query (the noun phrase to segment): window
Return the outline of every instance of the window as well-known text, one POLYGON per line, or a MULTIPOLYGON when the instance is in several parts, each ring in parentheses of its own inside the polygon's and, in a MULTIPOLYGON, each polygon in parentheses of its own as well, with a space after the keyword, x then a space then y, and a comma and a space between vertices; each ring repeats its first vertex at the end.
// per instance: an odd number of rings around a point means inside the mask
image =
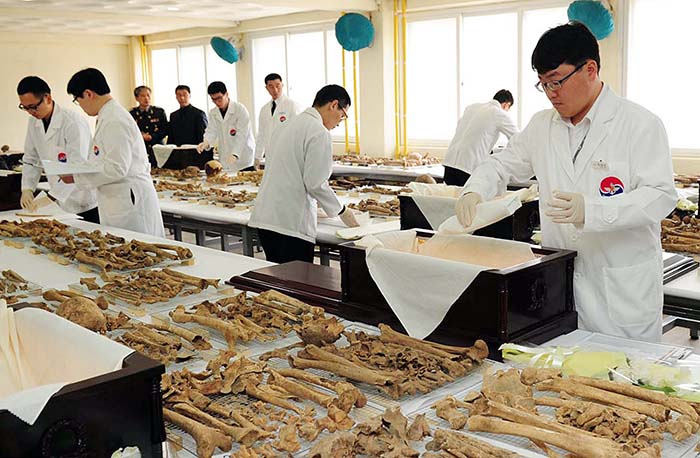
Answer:
POLYGON ((452 137, 458 120, 467 104, 489 101, 498 89, 508 89, 514 94, 515 106, 510 114, 522 128, 536 111, 551 107, 546 97, 534 88, 537 78, 530 65, 531 54, 540 36, 548 29, 568 21, 566 11, 567 2, 561 1, 562 6, 534 9, 498 7, 491 11, 480 8, 474 12, 456 13, 452 16, 439 18, 430 15, 410 16, 407 31, 407 123, 409 142, 426 146, 433 144, 446 145, 452 137))
POLYGON ((289 82, 288 89, 290 97, 305 107, 311 105, 318 90, 326 84, 326 71, 324 41, 324 35, 323 31, 289 34, 287 53, 288 77, 289 82))
MULTIPOLYGON (((271 99, 264 87, 264 77, 270 73, 278 73, 283 77, 285 85, 285 93, 300 104, 303 109, 311 106, 317 92, 327 84, 343 85, 342 49, 337 42, 332 25, 316 30, 308 30, 292 31, 281 35, 254 37, 251 41, 252 53, 252 72, 254 84, 254 99, 255 111, 254 120, 256 127, 260 109, 271 99)), ((353 95, 352 64, 352 53, 345 52, 346 64, 345 70, 346 78, 346 89, 350 95, 353 107, 348 112, 349 135, 354 138, 354 105, 358 102, 353 95)), ((331 132, 335 139, 344 137, 345 126, 342 124, 331 132)), ((359 88, 359 69, 358 71, 358 90, 359 88)))
POLYGON ((547 9, 531 10, 523 12, 522 39, 523 52, 521 64, 522 88, 521 107, 519 108, 521 129, 525 127, 534 114, 544 109, 553 108, 546 95, 538 91, 534 86, 538 82, 538 77, 531 65, 531 59, 532 53, 541 35, 549 29, 558 25, 568 22, 566 8, 551 8, 547 9))
POLYGON ((178 104, 174 97, 174 89, 178 83, 177 50, 174 48, 153 50, 151 54, 152 80, 153 78, 152 91, 152 103, 163 108, 168 114, 178 108, 178 104))
MULTIPOLYGON (((348 112, 348 118, 330 133, 337 139, 345 139, 345 131, 347 126, 349 140, 355 141, 355 109, 359 110, 359 105, 361 101, 358 99, 359 95, 360 85, 359 54, 357 58, 357 67, 356 72, 357 80, 355 83, 359 94, 354 94, 353 82, 353 61, 352 52, 345 51, 337 41, 334 30, 326 30, 326 75, 327 79, 326 84, 336 84, 345 87, 351 99, 351 106, 348 112), (343 85, 343 69, 345 70, 345 85, 343 85), (343 55, 345 55, 345 69, 342 64, 343 55)), ((310 107, 313 99, 308 104, 310 107)))
POLYGON ((697 18, 700 14, 700 3, 696 0, 632 0, 630 7, 626 92, 628 98, 640 104, 661 118, 667 130, 671 148, 677 150, 700 150, 700 140, 695 132, 697 125, 697 107, 700 102, 700 95, 695 88, 700 72, 700 60, 691 57, 693 44, 700 42, 700 31, 697 26, 697 18))
POLYGON ((258 116, 263 105, 269 101, 270 97, 264 86, 264 80, 265 76, 271 73, 277 73, 281 75, 285 84, 285 93, 288 93, 286 62, 285 37, 282 35, 278 36, 263 37, 252 40, 252 61, 253 79, 254 113, 250 114, 255 126, 257 125, 258 116))
MULTIPOLYGON (((206 111, 208 97, 206 93, 206 88, 207 82, 205 66, 200 64, 204 61, 204 55, 205 51, 203 46, 193 46, 191 47, 184 47, 180 48, 180 80, 184 84, 189 86, 191 97, 190 101, 192 105, 206 111), (200 63, 195 65, 189 63, 200 63)), ((169 92, 170 99, 175 101, 174 86, 169 92)), ((179 107, 175 102, 175 110, 179 107)))
POLYGON ((214 107, 207 94, 207 85, 213 81, 222 81, 226 84, 230 97, 235 101, 237 96, 235 64, 230 64, 219 58, 210 46, 206 45, 181 46, 170 48, 151 49, 152 88, 153 92, 152 103, 163 108, 168 115, 179 108, 175 95, 175 89, 177 85, 182 84, 189 86, 191 91, 191 105, 206 111, 214 107))
POLYGON ((461 95, 460 114, 468 104, 488 101, 499 89, 506 89, 512 92, 516 100, 518 92, 518 80, 516 72, 511 71, 513 63, 518 61, 518 17, 516 13, 508 13, 483 16, 465 16, 463 20, 461 43, 461 95))
POLYGON ((407 28, 407 59, 406 63, 407 113, 407 131, 409 139, 442 140, 449 140, 454 132, 459 113, 457 71, 457 22, 455 18, 409 22, 407 28))

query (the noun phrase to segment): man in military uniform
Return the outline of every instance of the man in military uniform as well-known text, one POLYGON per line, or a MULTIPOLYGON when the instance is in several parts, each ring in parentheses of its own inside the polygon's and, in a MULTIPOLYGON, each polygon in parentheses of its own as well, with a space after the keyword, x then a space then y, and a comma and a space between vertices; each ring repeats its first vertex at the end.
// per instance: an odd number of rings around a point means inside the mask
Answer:
POLYGON ((130 113, 135 120, 140 130, 145 143, 151 167, 157 167, 157 163, 153 150, 153 145, 162 143, 168 132, 168 123, 165 111, 161 108, 150 105, 151 89, 146 86, 139 86, 134 91, 135 98, 139 105, 130 110, 130 113))

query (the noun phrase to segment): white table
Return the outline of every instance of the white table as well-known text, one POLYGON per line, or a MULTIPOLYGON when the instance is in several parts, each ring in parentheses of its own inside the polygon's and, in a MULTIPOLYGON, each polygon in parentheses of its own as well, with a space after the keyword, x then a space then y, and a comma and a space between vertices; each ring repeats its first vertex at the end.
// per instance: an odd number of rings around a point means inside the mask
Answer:
MULTIPOLYGON (((193 251, 195 262, 190 266, 172 266, 174 270, 206 278, 220 278, 225 281, 234 276, 243 274, 251 270, 269 266, 274 264, 264 260, 151 236, 131 231, 94 224, 80 220, 68 220, 63 222, 77 228, 91 231, 97 229, 123 237, 128 240, 136 239, 148 242, 165 243, 187 247, 193 251)), ((28 280, 45 288, 52 288, 65 289, 67 285, 76 283, 86 274, 79 271, 77 263, 65 266, 51 261, 44 255, 33 255, 26 249, 17 249, 0 244, 0 264, 3 269, 10 269, 14 270, 28 280)), ((0 212, 0 220, 7 219, 14 219, 14 211, 0 212)))
POLYGON ((374 165, 370 166, 350 165, 335 163, 332 172, 333 176, 362 176, 371 179, 380 179, 394 181, 412 181, 417 177, 421 175, 427 174, 433 177, 442 179, 444 175, 444 167, 440 164, 416 167, 388 166, 380 166, 374 165))
MULTIPOLYGON (((199 246, 204 243, 204 235, 206 231, 216 232, 222 236, 222 250, 226 250, 227 243, 225 237, 229 235, 240 237, 243 245, 243 253, 247 256, 253 256, 256 233, 255 229, 248 226, 251 214, 251 208, 229 208, 206 204, 200 204, 195 201, 177 200, 171 197, 165 197, 164 192, 159 199, 160 206, 166 226, 173 227, 176 240, 181 240, 182 229, 195 231, 196 242, 199 246)), ((317 229, 317 243, 321 244, 321 263, 325 265, 329 264, 327 245, 335 246, 346 241, 335 236, 337 230, 344 227, 337 218, 319 218, 317 229)), ((359 202, 364 199, 373 198, 382 201, 390 200, 396 197, 391 196, 363 193, 358 196, 351 196, 347 193, 339 192, 338 198, 342 204, 346 205, 359 202)), ((243 190, 250 192, 257 192, 258 188, 251 185, 244 185, 226 188, 239 192, 243 190)))

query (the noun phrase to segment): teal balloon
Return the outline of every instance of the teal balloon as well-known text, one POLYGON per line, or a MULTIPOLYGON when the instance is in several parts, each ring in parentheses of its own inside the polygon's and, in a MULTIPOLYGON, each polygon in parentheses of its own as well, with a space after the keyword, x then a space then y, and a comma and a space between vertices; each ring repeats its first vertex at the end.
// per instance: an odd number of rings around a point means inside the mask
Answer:
POLYGON ((598 40, 602 40, 611 34, 614 29, 614 19, 610 11, 606 8, 598 0, 576 0, 570 4, 567 10, 568 20, 575 21, 585 24, 598 40))
POLYGON ((211 46, 217 55, 225 61, 232 64, 239 60, 239 56, 238 52, 234 46, 227 40, 223 38, 219 37, 213 37, 210 41, 211 46))
POLYGON ((363 15, 356 13, 349 13, 342 16, 335 24, 335 29, 336 39, 343 48, 348 51, 356 51, 368 47, 373 41, 375 32, 374 28, 370 20, 363 15))

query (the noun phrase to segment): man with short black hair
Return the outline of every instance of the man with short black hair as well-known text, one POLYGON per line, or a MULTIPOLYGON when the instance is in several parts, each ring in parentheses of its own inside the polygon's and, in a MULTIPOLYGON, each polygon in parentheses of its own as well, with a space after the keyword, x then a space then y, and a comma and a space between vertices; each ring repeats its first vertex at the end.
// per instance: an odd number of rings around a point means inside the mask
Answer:
POLYGON ((61 177, 64 182, 70 183, 75 182, 80 189, 96 189, 100 219, 102 224, 161 237, 165 236, 161 212, 157 196, 150 173, 150 167, 144 144, 138 126, 126 110, 111 96, 109 86, 103 74, 95 68, 87 68, 73 75, 67 85, 67 92, 73 96, 73 100, 90 116, 97 116, 96 128, 90 148, 88 163, 94 163, 96 172, 75 174, 61 177))
MULTIPOLYGON (((40 180, 43 169, 42 160, 58 161, 64 163, 79 163, 87 160, 91 135, 89 125, 85 117, 74 111, 65 109, 56 104, 52 97, 50 88, 44 80, 36 76, 27 76, 20 81, 17 87, 17 93, 20 101, 19 108, 31 116, 28 123, 23 154, 21 207, 35 212, 37 205, 34 199, 34 193, 40 180)), ((77 214, 87 221, 99 223, 96 193, 91 189, 79 189, 73 184, 68 184, 59 180, 57 176, 48 176, 49 190, 49 197, 56 201, 61 208, 67 212, 77 214)))
POLYGON ((301 111, 301 107, 298 103, 284 95, 283 90, 284 86, 280 75, 276 73, 271 73, 266 76, 264 81, 266 90, 270 95, 272 100, 264 105, 260 111, 258 122, 258 133, 256 138, 255 161, 256 169, 259 163, 266 155, 269 149, 271 139, 276 129, 301 111))
MULTIPOLYGON (((190 87, 185 85, 178 85, 174 91, 180 108, 170 114, 169 130, 167 143, 173 145, 197 145, 203 141, 204 133, 208 123, 206 113, 190 104, 190 87)), ((162 167, 180 169, 190 165, 195 165, 203 169, 205 163, 212 159, 214 153, 210 150, 198 155, 195 150, 181 150, 173 152, 162 167)))
POLYGON ((289 121, 272 140, 270 148, 271 154, 266 162, 264 175, 250 220, 249 225, 257 228, 267 260, 280 263, 298 260, 312 263, 316 238, 318 204, 330 217, 338 215, 345 225, 351 227, 358 226, 353 211, 341 204, 328 182, 333 168, 331 130, 347 117, 347 111, 351 102, 350 97, 343 87, 336 85, 324 86, 317 94, 312 106, 289 121))
POLYGON ((150 164, 153 168, 157 167, 157 162, 153 150, 153 145, 158 144, 162 144, 164 139, 168 133, 168 122, 165 112, 162 108, 150 105, 151 93, 151 88, 142 85, 134 89, 134 97, 138 103, 137 107, 132 108, 129 112, 137 123, 145 144, 150 164))
POLYGON ((503 193, 511 180, 524 181, 536 174, 539 183, 542 245, 577 251, 574 269, 574 296, 581 329, 646 341, 660 341, 662 329, 662 254, 659 235, 661 221, 675 206, 677 202, 669 144, 663 124, 659 118, 639 105, 618 96, 599 78, 600 60, 598 42, 585 25, 573 22, 549 30, 542 35, 533 51, 531 63, 539 78, 536 87, 546 95, 554 108, 536 113, 522 133, 513 137, 505 149, 487 159, 472 175, 465 187, 455 209, 459 220, 465 227, 471 224, 479 202, 503 193))
POLYGON ((218 143, 219 160, 227 171, 253 171, 255 143, 249 116, 247 109, 241 104, 230 100, 225 84, 219 80, 210 84, 207 91, 212 101, 217 106, 209 112, 209 123, 204 134, 204 140, 198 145, 197 150, 200 154, 204 151, 210 149, 214 144, 218 143))
POLYGON ((491 101, 484 103, 478 103, 467 106, 457 126, 455 134, 449 146, 443 163, 444 167, 444 182, 449 185, 464 186, 470 175, 491 153, 501 132, 509 138, 519 130, 507 113, 515 102, 509 90, 502 89, 497 92, 491 101))

